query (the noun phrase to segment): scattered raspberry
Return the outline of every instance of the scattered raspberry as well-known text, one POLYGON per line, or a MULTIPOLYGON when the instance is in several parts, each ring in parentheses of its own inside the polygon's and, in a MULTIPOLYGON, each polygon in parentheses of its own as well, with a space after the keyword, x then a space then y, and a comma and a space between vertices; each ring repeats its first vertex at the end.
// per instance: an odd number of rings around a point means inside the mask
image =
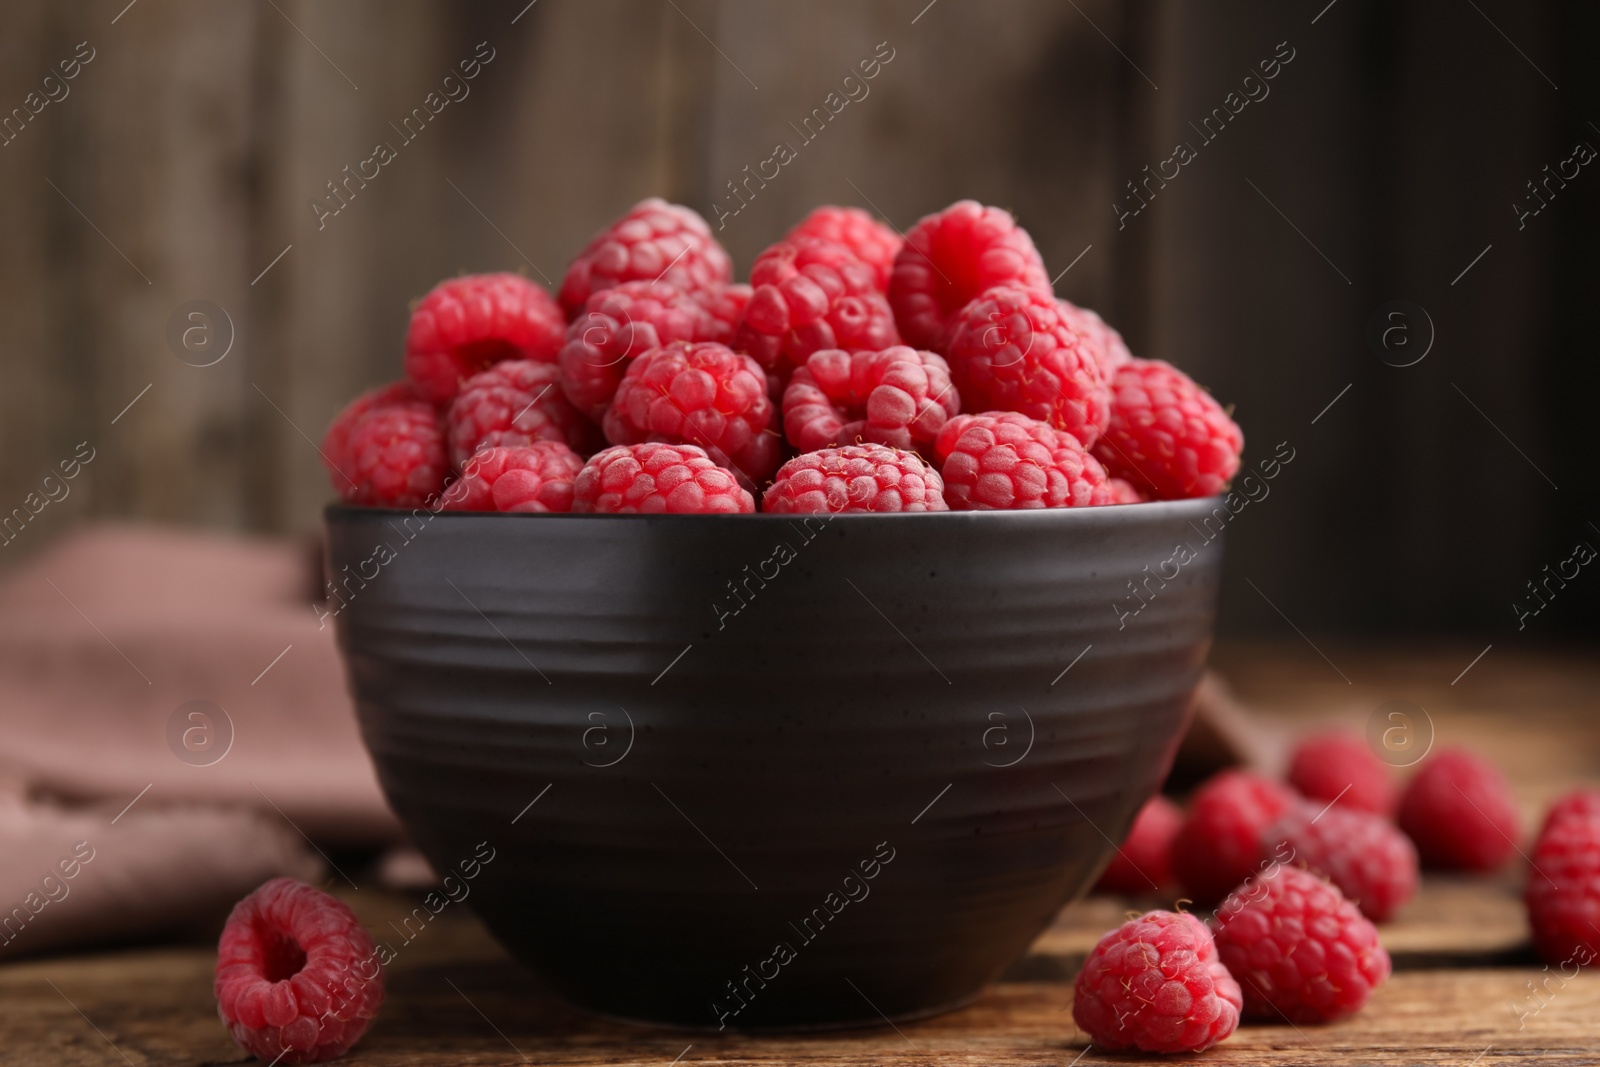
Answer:
POLYGON ((1172 879, 1169 855, 1170 846, 1183 820, 1181 810, 1163 795, 1157 793, 1141 808, 1129 832, 1095 886, 1097 892, 1140 894, 1154 892, 1168 885, 1172 879))
POLYGON ((490 447, 518 447, 538 441, 559 441, 577 450, 590 451, 600 446, 598 429, 568 402, 559 387, 560 372, 556 364, 507 359, 468 379, 451 405, 446 420, 451 460, 460 469, 476 451, 490 447))
POLYGON ((699 299, 670 285, 645 281, 625 283, 594 293, 568 328, 567 339, 559 357, 562 391, 574 407, 596 421, 602 420, 631 361, 647 351, 677 341, 692 342, 715 339, 709 336, 717 327, 699 299))
POLYGON ((1107 484, 1113 498, 1112 502, 1116 504, 1129 504, 1146 502, 1147 498, 1126 479, 1112 477, 1107 479, 1107 484))
POLYGON ((878 290, 872 269, 845 246, 812 238, 781 241, 762 252, 750 270, 753 292, 736 335, 735 347, 754 356, 766 370, 785 380, 793 368, 819 349, 881 350, 900 343, 893 316, 882 293, 878 290))
POLYGON ((325 466, 334 480, 335 487, 341 489, 347 484, 340 473, 352 471, 349 441, 354 427, 367 413, 376 409, 403 406, 421 401, 421 397, 409 381, 403 380, 374 388, 361 394, 342 409, 327 429, 320 450, 325 466))
POLYGON ((1163 361, 1132 358, 1117 371, 1113 380, 1110 422, 1094 451, 1113 475, 1126 478, 1158 500, 1209 496, 1222 490, 1237 471, 1244 438, 1238 426, 1209 394, 1180 371, 1163 361))
POLYGON ((695 340, 713 341, 731 345, 753 293, 751 286, 746 284, 717 284, 689 291, 691 295, 709 315, 710 319, 703 331, 695 340))
POLYGON ((347 503, 400 507, 420 507, 443 488, 449 467, 444 431, 434 407, 422 400, 370 408, 349 426, 342 447, 344 458, 338 469, 330 473, 333 484, 347 503))
POLYGON ((1040 300, 1053 302, 1050 282, 1042 261, 1030 237, 1005 210, 962 199, 937 213, 924 217, 907 233, 905 243, 896 256, 888 294, 898 327, 908 343, 916 347, 939 349, 947 328, 956 314, 978 295, 995 286, 1018 286, 1038 292, 1040 300))
POLYGON ((1572 816, 1585 817, 1600 816, 1600 788, 1585 788, 1572 791, 1558 798, 1551 806, 1547 813, 1540 831, 1541 835, 1548 831, 1553 825, 1572 816))
POLYGON ((1158 1053, 1201 1052, 1232 1034, 1237 1027, 1242 1004, 1241 989, 1220 961, 1211 932, 1194 915, 1154 910, 1106 934, 1090 953, 1076 981, 1072 1017, 1100 1048, 1112 1051, 1131 1049, 1158 1053))
POLYGON ((947 511, 941 476, 915 453, 877 444, 864 444, 810 451, 785 463, 763 496, 762 511, 771 513, 910 512, 947 511))
POLYGON ((1248 771, 1229 769, 1214 775, 1198 789, 1190 804, 1187 817, 1173 842, 1171 856, 1173 871, 1194 900, 1205 907, 1218 901, 1258 869, 1264 832, 1291 807, 1295 799, 1293 792, 1279 783, 1248 771))
POLYGON ((348 906, 322 891, 287 878, 269 880, 234 906, 219 941, 214 986, 219 1015, 240 1047, 263 1062, 297 1064, 322 1062, 345 1054, 369 1028, 384 1000, 384 977, 373 942, 348 906))
POLYGON ((862 209, 825 205, 815 209, 785 236, 786 241, 806 237, 820 239, 845 246, 859 259, 873 269, 878 290, 886 293, 896 257, 904 242, 896 232, 862 209))
POLYGON ((1423 863, 1433 867, 1486 871, 1500 867, 1514 851, 1519 829, 1518 812, 1507 781, 1495 766, 1463 748, 1441 750, 1423 763, 1402 796, 1398 817, 1400 828, 1413 839, 1423 863))
POLYGON ((692 445, 654 442, 610 447, 592 457, 579 473, 574 486, 573 512, 590 513, 752 513, 755 509, 753 497, 740 486, 731 472, 715 464, 701 448, 692 445))
POLYGON ((1059 298, 1057 302, 1070 321, 1073 313, 1081 319, 1084 329, 1090 336, 1100 361, 1104 376, 1110 381, 1115 374, 1132 356, 1120 332, 1108 325, 1100 315, 1091 309, 1079 307, 1059 298))
POLYGON ((502 360, 519 359, 554 362, 563 338, 566 324, 559 308, 544 290, 517 274, 500 273, 464 276, 441 282, 418 303, 412 313, 406 341, 405 372, 425 398, 443 407, 453 399, 464 380, 502 360))
POLYGON ((1600 813, 1574 809, 1549 822, 1533 848, 1525 895, 1533 940, 1541 958, 1553 967, 1582 966, 1592 963, 1600 952, 1600 813))
POLYGON ((768 394, 766 377, 754 359, 716 343, 690 344, 679 342, 643 353, 631 363, 603 420, 607 439, 616 444, 631 444, 649 440, 692 443, 703 447, 716 463, 739 472, 753 481, 768 477, 777 466, 782 441, 770 430, 775 408, 768 394))
POLYGON ((1113 503, 1102 466, 1071 435, 1015 412, 991 412, 977 415, 959 415, 948 421, 935 442, 935 454, 943 459, 942 471, 947 501, 952 510, 1007 510, 1055 507, 1097 506, 1113 503))
POLYGON ((1048 292, 1009 285, 985 291, 952 317, 944 351, 965 406, 980 410, 1008 410, 1021 412, 1073 434, 1086 448, 1092 446, 1110 421, 1110 389, 1089 336, 1064 315, 1048 292))
POLYGON ((1363 738, 1350 734, 1335 732, 1310 736, 1300 741, 1293 752, 1287 776, 1288 783, 1305 797, 1392 817, 1398 802, 1398 790, 1391 777, 1389 767, 1373 753, 1363 738))
POLYGON ((875 352, 825 349, 812 353, 790 379, 782 398, 784 431, 790 443, 804 451, 860 441, 931 454, 933 444, 948 418, 959 411, 959 398, 950 381, 944 358, 901 345, 875 352))
POLYGON ((661 281, 687 291, 732 281, 731 259, 713 236, 704 219, 692 209, 652 197, 637 203, 628 213, 596 235, 569 266, 559 292, 560 303, 569 318, 577 316, 593 293, 631 281, 661 281))
POLYGON ((1379 942, 1375 926, 1329 882, 1298 868, 1275 864, 1234 892, 1219 908, 1214 923, 1219 957, 1242 989, 1245 1016, 1271 1022, 1286 1018, 1292 1023, 1326 1022, 1354 1013, 1366 1003, 1373 989, 1385 981, 1391 970, 1390 958, 1379 942))
POLYGON ((1262 835, 1263 855, 1287 864, 1301 865, 1328 878, 1375 923, 1384 922, 1416 893, 1418 882, 1417 852, 1411 841, 1383 816, 1350 807, 1329 806, 1322 802, 1298 800, 1262 835))
POLYGON ((572 510, 573 484, 585 461, 563 442, 540 440, 523 447, 491 447, 476 453, 465 463, 462 475, 445 492, 445 510, 500 512, 567 512, 572 510))

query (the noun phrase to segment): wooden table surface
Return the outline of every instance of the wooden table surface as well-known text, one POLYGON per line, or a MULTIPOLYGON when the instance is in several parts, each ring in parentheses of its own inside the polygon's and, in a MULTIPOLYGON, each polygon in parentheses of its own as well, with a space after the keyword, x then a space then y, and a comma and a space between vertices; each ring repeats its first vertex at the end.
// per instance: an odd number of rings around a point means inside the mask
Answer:
MULTIPOLYGON (((470 915, 449 910, 417 936, 389 969, 389 1001, 375 1027, 343 1063, 368 1065, 669 1064, 1080 1064, 1145 1062, 1093 1048, 1071 1020, 1071 980, 1087 950, 1134 902, 1092 897, 1070 907, 1005 977, 965 1009, 922 1022, 817 1035, 756 1037, 676 1031, 595 1020, 562 1004, 502 952, 470 915)), ((1517 869, 1490 879, 1427 877, 1420 895, 1380 932, 1395 959, 1396 973, 1357 1017, 1328 1026, 1248 1025, 1203 1058, 1211 1064, 1600 1064, 1600 975, 1584 973, 1566 981, 1544 970, 1528 948, 1517 869)), ((1214 661, 1272 730, 1327 719, 1359 729, 1378 702, 1408 699, 1427 709, 1439 744, 1466 743, 1491 753, 1512 776, 1530 832, 1549 798, 1574 784, 1600 782, 1599 664, 1589 649, 1564 654, 1495 648, 1453 686, 1451 682, 1479 649, 1455 645, 1401 657, 1382 649, 1320 645, 1337 669, 1307 646, 1224 647, 1214 661)), ((218 1023, 210 990, 214 952, 205 945, 183 945, 27 961, 0 967, 0 1064, 191 1065, 248 1063, 218 1023)), ((380 929, 413 906, 405 895, 361 891, 346 896, 371 929, 380 929)))

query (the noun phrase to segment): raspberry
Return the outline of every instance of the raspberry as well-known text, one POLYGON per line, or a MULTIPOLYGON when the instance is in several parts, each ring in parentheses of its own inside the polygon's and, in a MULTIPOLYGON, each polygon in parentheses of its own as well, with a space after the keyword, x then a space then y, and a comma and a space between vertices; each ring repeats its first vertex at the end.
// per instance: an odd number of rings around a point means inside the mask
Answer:
POLYGON ((336 488, 343 488, 346 483, 339 475, 352 469, 348 443, 355 426, 367 413, 376 409, 402 406, 422 400, 410 381, 403 380, 368 390, 346 405, 333 420, 325 433, 320 450, 325 466, 334 478, 336 488))
POLYGON ((900 343, 893 316, 883 295, 878 291, 872 269, 845 246, 810 237, 776 243, 761 253, 750 270, 753 292, 736 335, 735 346, 755 357, 765 369, 783 379, 814 351, 831 348, 881 350, 900 343))
POLYGON ((593 293, 631 281, 662 281, 687 291, 732 281, 732 264, 727 254, 713 236, 704 219, 692 209, 650 197, 637 203, 629 212, 596 235, 569 266, 559 292, 560 303, 569 318, 577 316, 593 293))
POLYGON ((771 513, 910 512, 947 511, 941 477, 915 453, 874 443, 811 451, 786 462, 762 498, 762 511, 771 513))
POLYGON ((476 451, 489 447, 518 447, 538 441, 559 441, 577 450, 590 451, 599 446, 599 430, 567 401, 559 388, 560 372, 555 364, 521 360, 505 360, 466 380, 449 409, 446 421, 452 463, 460 469, 476 451))
POLYGON ((1533 849, 1525 896, 1534 943, 1540 955, 1549 965, 1563 968, 1571 962, 1581 966, 1592 962, 1600 948, 1600 814, 1590 811, 1571 810, 1546 826, 1533 849))
POLYGON ((1107 485, 1111 492, 1114 504, 1126 504, 1146 502, 1146 497, 1126 479, 1112 477, 1107 479, 1107 485))
POLYGON ((1386 764, 1375 756, 1364 740, 1356 735, 1334 732, 1307 737, 1298 743, 1291 758, 1287 778, 1289 784, 1305 797, 1392 817, 1398 801, 1399 794, 1386 764))
POLYGON ((462 475, 447 489, 445 510, 501 512, 567 512, 572 510, 573 484, 585 461, 563 442, 540 440, 523 447, 491 447, 476 453, 465 463, 462 475))
POLYGON ((1413 839, 1423 862, 1428 866, 1485 872, 1500 867, 1515 849, 1519 817, 1506 778, 1491 764, 1463 748, 1452 748, 1439 752, 1425 762, 1408 785, 1402 797, 1398 817, 1400 828, 1413 839))
POLYGON ((873 269, 878 290, 886 293, 896 257, 904 242, 895 231, 860 208, 826 205, 817 208, 785 235, 786 240, 805 237, 820 239, 845 246, 860 260, 873 269))
POLYGON ((345 457, 331 481, 347 503, 399 507, 419 507, 442 489, 449 469, 444 430, 433 407, 424 401, 413 401, 384 406, 373 406, 347 427, 342 448, 345 457))
POLYGON ((1202 785, 1191 800, 1187 817, 1172 845, 1171 863, 1180 882, 1198 904, 1209 905, 1219 900, 1255 871, 1261 856, 1263 833, 1290 808, 1296 797, 1284 785, 1249 771, 1233 769, 1218 773, 1202 785))
POLYGON ((889 287, 889 299, 898 326, 907 343, 920 348, 938 348, 955 315, 977 296, 996 285, 1018 286, 1036 291, 1044 301, 1052 301, 1050 280, 1030 237, 1005 210, 963 200, 920 220, 906 235, 905 243, 896 257, 889 287))
POLYGON ((858 441, 883 444, 902 450, 919 449, 930 455, 933 444, 948 418, 959 411, 959 398, 949 380, 948 368, 942 356, 896 345, 878 352, 825 349, 812 353, 790 379, 782 398, 783 422, 788 441, 803 451, 858 441))
POLYGON ((1262 835, 1263 855, 1283 862, 1301 865, 1328 878, 1375 923, 1384 922, 1416 893, 1418 881, 1418 857, 1412 842, 1383 816, 1351 807, 1325 806, 1319 802, 1298 800, 1262 835))
POLYGON ((1067 301, 1058 299, 1057 303, 1070 320, 1073 314, 1079 316, 1083 324, 1083 332, 1087 332, 1099 358, 1104 376, 1109 380, 1132 356, 1120 332, 1110 326, 1093 310, 1076 306, 1067 301))
POLYGON ((951 321, 945 352, 964 404, 978 410, 1016 410, 1073 434, 1086 447, 1092 446, 1110 419, 1110 389, 1089 336, 1062 313, 1049 293, 1009 285, 988 290, 960 310, 951 321))
POLYGON ((1073 1018, 1098 1047, 1112 1051, 1136 1048, 1149 1053, 1201 1052, 1232 1034, 1238 1024, 1242 1001, 1240 987, 1219 960, 1212 933, 1194 915, 1153 910, 1106 934, 1090 953, 1074 985, 1073 1018))
POLYGON ((781 441, 769 430, 774 414, 765 375, 753 359, 717 343, 676 343, 644 352, 631 363, 604 418, 605 435, 613 444, 632 444, 648 440, 692 443, 703 447, 717 464, 734 469, 752 480, 766 478, 777 466, 781 441))
POLYGON ((288 878, 274 878, 235 904, 219 941, 214 983, 219 1015, 239 1047, 264 1062, 296 1064, 320 1062, 341 1056, 365 1034, 384 1001, 384 976, 373 942, 348 906, 324 892, 288 878))
POLYGON ((1572 816, 1587 817, 1600 815, 1600 789, 1588 788, 1573 791, 1557 799, 1551 806, 1546 815, 1540 831, 1541 835, 1548 831, 1553 825, 1572 816))
POLYGON ((752 496, 740 486, 731 472, 715 464, 703 449, 693 445, 651 442, 642 444, 617 446, 603 450, 588 461, 575 481, 572 511, 583 513, 753 513, 755 508, 752 496))
POLYGON ((1014 412, 992 412, 975 415, 959 415, 948 421, 935 442, 935 454, 944 458, 941 472, 946 488, 946 499, 952 510, 1002 510, 1105 505, 1113 502, 1102 467, 1070 434, 1058 431, 1046 424, 1014 412))
POLYGON ((1164 796, 1156 794, 1140 810, 1129 832, 1095 886, 1097 892, 1139 894, 1155 891, 1170 883, 1172 875, 1169 857, 1170 846, 1182 822, 1182 814, 1179 808, 1164 796))
POLYGON ((751 286, 744 284, 717 284, 689 291, 690 295, 711 316, 700 335, 693 339, 712 341, 731 345, 739 324, 753 294, 751 286))
POLYGON ((1332 884, 1302 869, 1275 864, 1231 894, 1218 910, 1214 925, 1219 956, 1243 991, 1245 1016, 1273 1022, 1286 1017, 1291 1023, 1326 1022, 1358 1011, 1392 970, 1389 956, 1379 942, 1375 926, 1332 884))
POLYGON ((1209 394, 1176 368, 1162 361, 1132 358, 1117 371, 1113 380, 1110 422, 1094 451, 1110 473, 1128 480, 1157 499, 1179 499, 1208 496, 1220 492, 1237 471, 1243 446, 1243 432, 1209 394))
POLYGON ((551 362, 556 358, 565 330, 564 317, 546 291, 517 274, 498 273, 464 276, 441 282, 414 307, 408 330, 405 355, 405 372, 425 398, 443 407, 453 399, 464 380, 502 360, 521 359, 551 362))
POLYGON ((647 351, 677 341, 708 341, 716 327, 702 303, 691 295, 665 283, 628 282, 593 294, 568 328, 567 339, 559 357, 562 390, 571 404, 597 422, 603 418, 630 361, 647 351))

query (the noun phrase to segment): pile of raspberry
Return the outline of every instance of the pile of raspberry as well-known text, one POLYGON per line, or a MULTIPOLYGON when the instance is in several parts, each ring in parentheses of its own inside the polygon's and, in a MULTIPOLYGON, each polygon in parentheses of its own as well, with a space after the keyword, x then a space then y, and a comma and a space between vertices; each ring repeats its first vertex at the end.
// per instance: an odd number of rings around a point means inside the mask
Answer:
POLYGON ((1121 336, 1093 312, 1055 297, 1034 241, 1006 211, 964 200, 920 220, 904 237, 859 208, 820 206, 757 257, 746 284, 734 283, 731 260, 696 211, 652 197, 597 233, 570 263, 556 296, 518 274, 465 275, 442 282, 415 304, 406 335, 403 380, 362 394, 335 417, 320 448, 334 488, 347 503, 435 511, 748 513, 994 510, 1097 506, 1208 496, 1224 490, 1239 467, 1243 434, 1211 395, 1167 362, 1131 356, 1121 336))

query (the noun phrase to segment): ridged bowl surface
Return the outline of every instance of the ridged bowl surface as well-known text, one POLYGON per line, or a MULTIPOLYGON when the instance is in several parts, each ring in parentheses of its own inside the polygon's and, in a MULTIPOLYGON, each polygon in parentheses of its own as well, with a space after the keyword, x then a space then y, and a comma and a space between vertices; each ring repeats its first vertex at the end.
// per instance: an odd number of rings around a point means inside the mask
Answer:
POLYGON ((508 948, 575 1003, 606 1015, 714 1028, 793 1027, 879 1022, 958 1006, 1015 960, 1063 904, 1089 886, 1169 767, 1209 648, 1222 555, 1221 537, 1206 541, 1214 499, 1068 510, 833 517, 496 515, 333 507, 327 513, 330 570, 339 594, 329 602, 366 742, 391 805, 439 872, 458 872, 458 890, 508 948))

